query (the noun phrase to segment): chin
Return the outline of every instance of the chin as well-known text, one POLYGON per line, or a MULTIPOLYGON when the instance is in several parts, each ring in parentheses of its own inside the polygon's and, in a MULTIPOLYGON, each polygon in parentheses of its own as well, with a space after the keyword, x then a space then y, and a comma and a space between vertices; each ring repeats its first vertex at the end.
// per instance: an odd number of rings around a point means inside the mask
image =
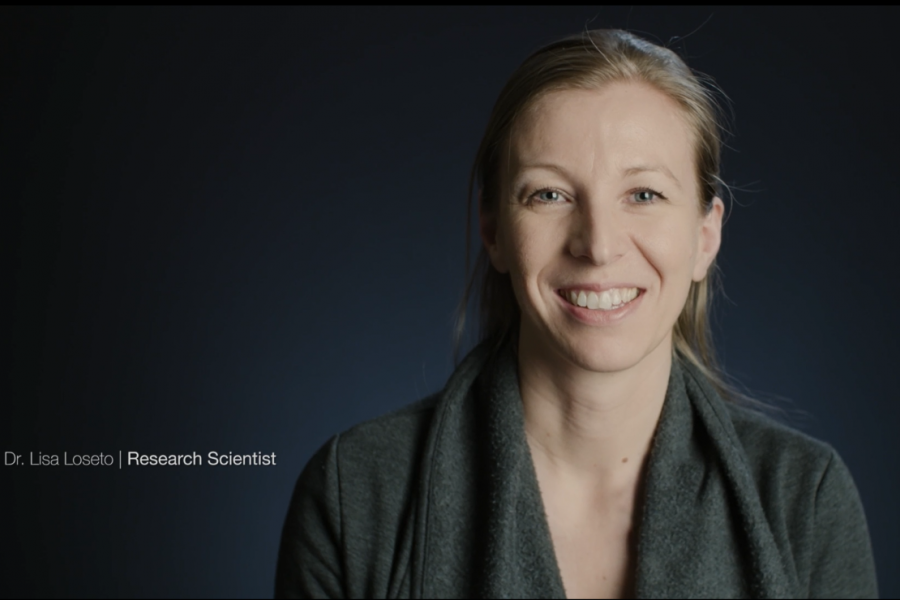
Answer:
POLYGON ((587 371, 598 372, 617 372, 626 370, 635 366, 645 357, 646 353, 640 351, 631 344, 616 343, 612 340, 606 340, 602 342, 583 340, 569 342, 563 346, 563 354, 568 361, 587 371))

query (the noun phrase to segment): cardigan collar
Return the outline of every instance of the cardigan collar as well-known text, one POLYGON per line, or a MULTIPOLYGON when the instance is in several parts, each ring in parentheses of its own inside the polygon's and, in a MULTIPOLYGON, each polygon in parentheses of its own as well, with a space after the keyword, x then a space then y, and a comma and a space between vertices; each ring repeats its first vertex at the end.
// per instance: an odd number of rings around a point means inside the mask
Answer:
MULTIPOLYGON (((416 518, 416 549, 411 567, 413 596, 427 597, 566 597, 526 436, 516 354, 509 344, 492 358, 484 344, 471 352, 451 377, 438 402, 426 448, 416 518)), ((641 597, 732 596, 770 598, 791 596, 792 584, 767 523, 756 488, 725 405, 700 372, 692 365, 673 359, 666 396, 647 464, 642 513, 634 522, 638 528, 636 596, 641 597)))

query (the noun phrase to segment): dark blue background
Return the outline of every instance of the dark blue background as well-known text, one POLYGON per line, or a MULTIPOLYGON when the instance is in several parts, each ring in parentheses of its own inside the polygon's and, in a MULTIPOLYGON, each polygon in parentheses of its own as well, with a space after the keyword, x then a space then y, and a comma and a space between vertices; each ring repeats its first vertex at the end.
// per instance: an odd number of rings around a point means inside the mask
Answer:
POLYGON ((338 431, 440 389, 452 369, 451 320, 462 289, 467 174, 490 109, 505 79, 529 52, 559 37, 588 27, 626 27, 678 49, 693 67, 712 75, 730 96, 736 115, 723 173, 738 201, 727 223, 720 259, 728 299, 717 305, 717 336, 727 370, 763 398, 784 397, 794 425, 836 446, 856 478, 868 515, 883 596, 900 596, 898 397, 897 239, 900 215, 897 9, 681 9, 597 7, 548 9, 1 9, 2 154, 0 162, 6 305, 2 336, 11 349, 2 401, 2 452, 276 452, 277 467, 96 469, 3 467, 0 472, 3 550, 0 589, 4 595, 270 596, 282 520, 295 478, 314 450, 338 431))

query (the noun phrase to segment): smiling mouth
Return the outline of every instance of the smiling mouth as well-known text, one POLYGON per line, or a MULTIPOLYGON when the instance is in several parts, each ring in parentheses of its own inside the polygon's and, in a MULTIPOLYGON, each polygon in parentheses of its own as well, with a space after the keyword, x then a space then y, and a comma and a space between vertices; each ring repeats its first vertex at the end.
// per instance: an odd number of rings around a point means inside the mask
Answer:
POLYGON ((560 290, 557 291, 558 295, 572 305, 593 310, 609 311, 618 309, 632 301, 640 295, 640 288, 615 288, 598 293, 590 290, 570 290, 566 291, 560 290))

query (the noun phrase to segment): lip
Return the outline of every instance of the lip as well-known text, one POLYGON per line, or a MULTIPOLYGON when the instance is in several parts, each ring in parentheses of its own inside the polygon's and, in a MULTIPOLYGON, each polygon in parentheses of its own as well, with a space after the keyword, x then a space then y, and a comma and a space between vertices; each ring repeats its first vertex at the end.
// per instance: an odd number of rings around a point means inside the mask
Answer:
POLYGON ((562 307, 577 320, 588 325, 601 326, 615 324, 635 311, 641 303, 646 292, 644 288, 631 284, 615 284, 574 286, 558 288, 555 295, 562 307), (605 311, 598 309, 590 309, 573 305, 560 295, 570 290, 587 290, 599 292, 614 288, 629 288, 631 287, 638 288, 638 296, 626 304, 614 310, 605 311))

